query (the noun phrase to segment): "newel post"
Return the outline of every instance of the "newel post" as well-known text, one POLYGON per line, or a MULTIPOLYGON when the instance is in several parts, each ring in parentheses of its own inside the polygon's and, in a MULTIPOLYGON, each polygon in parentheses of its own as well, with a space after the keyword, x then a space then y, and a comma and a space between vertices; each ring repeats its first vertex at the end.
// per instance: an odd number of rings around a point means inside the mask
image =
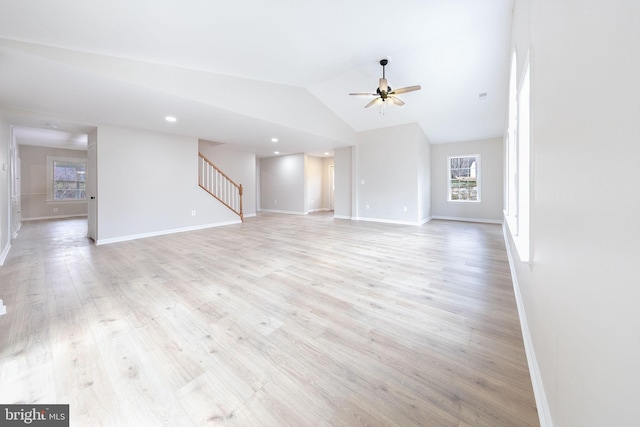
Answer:
POLYGON ((239 212, 241 219, 242 222, 243 220, 243 206, 242 202, 243 188, 242 184, 240 184, 238 190, 239 188, 239 195, 240 197, 239 202, 240 200, 239 207, 239 212))

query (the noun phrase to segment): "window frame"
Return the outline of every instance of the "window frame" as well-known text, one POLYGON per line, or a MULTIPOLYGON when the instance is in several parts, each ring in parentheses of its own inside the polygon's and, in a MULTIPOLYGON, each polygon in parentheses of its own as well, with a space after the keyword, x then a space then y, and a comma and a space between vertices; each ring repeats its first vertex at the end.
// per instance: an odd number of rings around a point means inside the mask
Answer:
POLYGON ((88 159, 81 157, 71 157, 51 156, 47 156, 47 199, 47 203, 82 203, 87 202, 88 198, 86 196, 86 178, 88 159), (75 198, 55 199, 55 192, 54 165, 56 162, 83 163, 85 171, 85 198, 75 198))
POLYGON ((531 88, 532 84, 531 71, 531 61, 532 51, 530 47, 523 63, 521 75, 517 79, 517 61, 515 51, 512 57, 512 68, 510 80, 509 108, 510 113, 506 143, 505 170, 507 175, 506 184, 506 194, 504 214, 506 224, 509 230, 521 262, 531 262, 531 203, 533 190, 532 185, 532 144, 531 125, 532 121, 531 100, 531 88))
POLYGON ((481 154, 465 154, 463 155, 453 155, 447 156, 447 202, 456 203, 481 203, 481 154), (476 200, 468 200, 452 199, 451 194, 452 196, 451 159, 456 159, 457 158, 475 158, 476 166, 476 200))

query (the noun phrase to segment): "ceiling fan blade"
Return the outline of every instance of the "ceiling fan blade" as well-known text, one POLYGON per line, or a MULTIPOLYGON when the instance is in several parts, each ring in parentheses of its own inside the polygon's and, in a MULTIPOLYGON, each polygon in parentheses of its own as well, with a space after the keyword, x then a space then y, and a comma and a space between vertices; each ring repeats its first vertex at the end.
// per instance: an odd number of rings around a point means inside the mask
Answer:
POLYGON ((422 89, 420 85, 414 85, 416 86, 412 86, 396 89, 389 93, 392 94, 399 94, 415 91, 422 89))
POLYGON ((379 89, 381 92, 385 92, 388 90, 388 86, 386 78, 380 78, 379 81, 379 89))
POLYGON ((403 106, 405 103, 401 100, 398 98, 394 96, 388 96, 388 100, 389 98, 393 103, 394 104, 398 106, 403 106))
POLYGON ((378 94, 374 93, 349 93, 349 95, 362 96, 378 96, 378 94))
POLYGON ((365 106, 364 108, 366 108, 370 107, 375 104, 380 102, 382 98, 377 98, 373 100, 366 105, 365 106))

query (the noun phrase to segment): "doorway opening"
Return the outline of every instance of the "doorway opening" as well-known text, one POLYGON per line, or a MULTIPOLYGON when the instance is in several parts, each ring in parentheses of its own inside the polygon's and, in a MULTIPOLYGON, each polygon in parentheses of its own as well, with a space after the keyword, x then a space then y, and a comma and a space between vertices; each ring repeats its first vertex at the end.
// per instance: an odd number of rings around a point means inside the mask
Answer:
POLYGON ((79 221, 83 223, 89 236, 88 217, 88 202, 87 181, 94 180, 95 169, 88 168, 88 144, 90 128, 70 125, 56 125, 49 123, 42 127, 12 125, 11 166, 12 231, 14 240, 24 221, 49 220, 61 220, 58 228, 71 223, 76 229, 79 221), (62 220, 71 218, 78 220, 66 222, 62 220))

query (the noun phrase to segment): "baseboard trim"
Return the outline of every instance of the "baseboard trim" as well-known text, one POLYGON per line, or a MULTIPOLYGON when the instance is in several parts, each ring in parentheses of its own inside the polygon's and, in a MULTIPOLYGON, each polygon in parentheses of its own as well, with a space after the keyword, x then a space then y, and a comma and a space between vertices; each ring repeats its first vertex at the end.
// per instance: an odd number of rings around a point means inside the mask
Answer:
POLYGON ((455 217, 447 216, 432 216, 431 219, 444 220, 458 221, 465 222, 488 223, 493 224, 501 224, 504 222, 501 220, 486 219, 474 218, 455 217))
POLYGON ((33 221, 42 220, 61 219, 70 218, 87 217, 87 214, 72 214, 74 215, 69 215, 49 216, 39 217, 25 218, 21 218, 21 221, 33 221))
POLYGON ((351 220, 352 218, 351 216, 339 215, 335 215, 334 213, 334 219, 338 219, 351 220))
POLYGON ((424 219, 420 221, 407 221, 393 220, 376 218, 364 217, 352 217, 351 219, 353 220, 373 222, 392 224, 418 226, 422 225, 431 219, 431 218, 424 219))
POLYGON ((177 229, 163 230, 154 232, 138 234, 106 239, 99 239, 96 241, 96 245, 102 245, 115 243, 146 238, 178 233, 182 232, 193 231, 222 226, 238 224, 242 223, 240 219, 236 220, 211 224, 208 224, 190 227, 186 227, 177 229))
POLYGON ((536 403, 538 415, 541 427, 553 427, 553 424, 547 399, 543 384, 542 379, 534 349, 523 301, 517 276, 515 272, 515 259, 509 243, 508 228, 505 221, 502 226, 503 236, 510 268, 513 286, 521 327, 526 355, 536 403))
POLYGON ((300 215, 304 215, 308 214, 306 212, 298 211, 289 211, 281 210, 265 209, 261 209, 261 212, 273 213, 286 214, 300 215))

